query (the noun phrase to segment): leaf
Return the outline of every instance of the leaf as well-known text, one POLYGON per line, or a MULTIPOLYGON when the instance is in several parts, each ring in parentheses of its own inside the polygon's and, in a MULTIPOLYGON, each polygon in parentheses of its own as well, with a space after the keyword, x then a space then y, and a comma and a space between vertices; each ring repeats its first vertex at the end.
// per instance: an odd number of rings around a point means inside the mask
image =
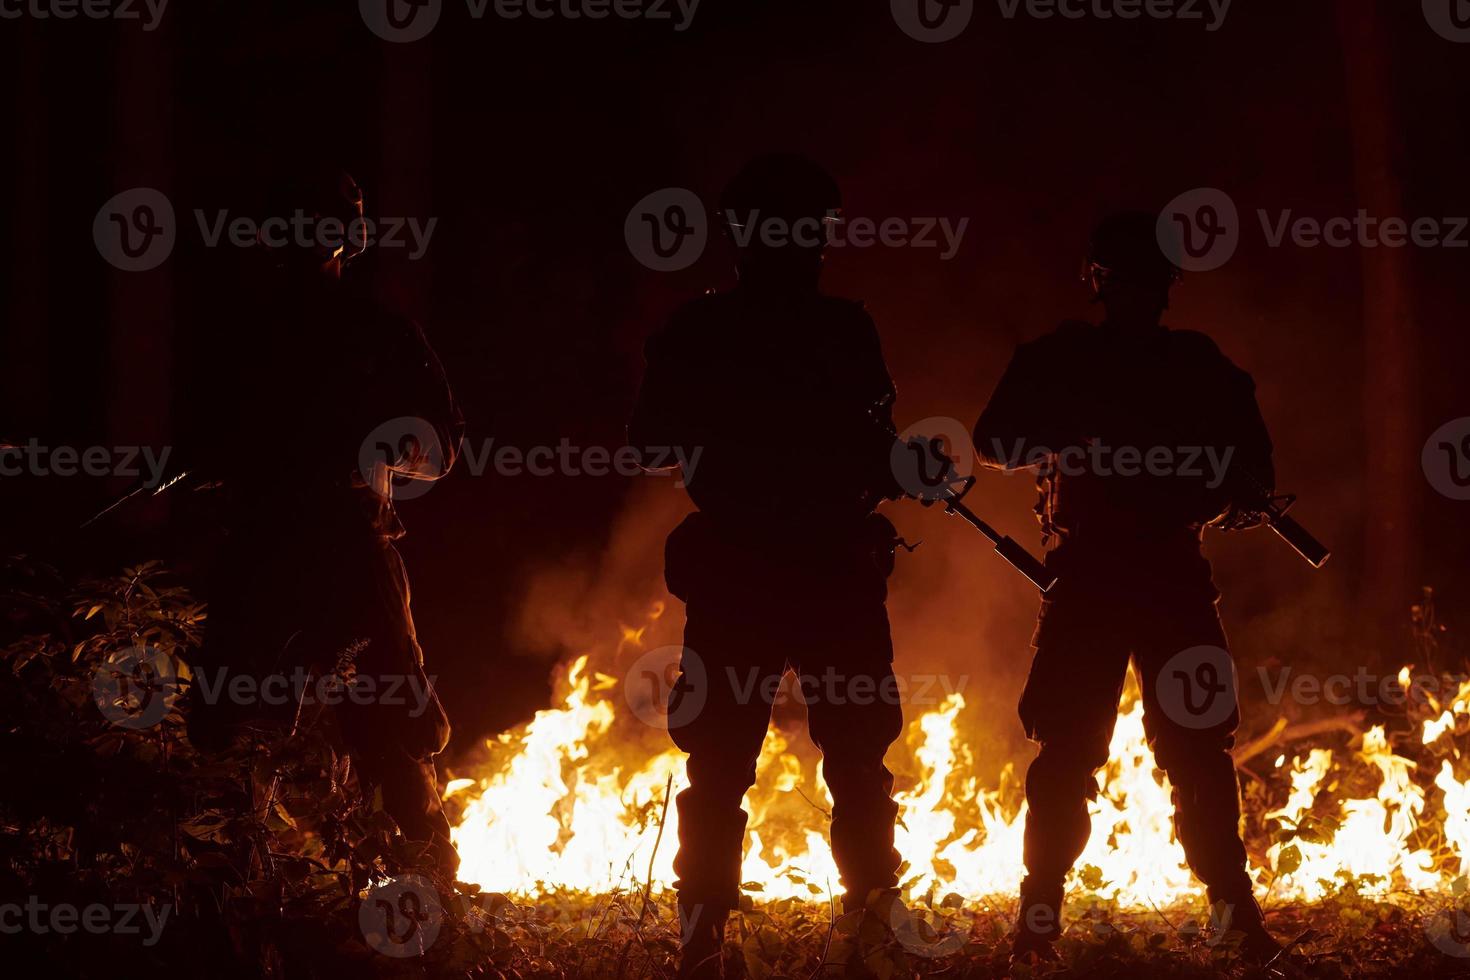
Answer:
POLYGON ((1278 852, 1276 864, 1276 874, 1281 875, 1289 875, 1294 873, 1301 867, 1302 855, 1297 845, 1291 845, 1278 852))
POLYGON ((1085 887, 1091 891, 1099 891, 1105 883, 1101 869, 1094 865, 1088 864, 1081 869, 1080 878, 1085 887))

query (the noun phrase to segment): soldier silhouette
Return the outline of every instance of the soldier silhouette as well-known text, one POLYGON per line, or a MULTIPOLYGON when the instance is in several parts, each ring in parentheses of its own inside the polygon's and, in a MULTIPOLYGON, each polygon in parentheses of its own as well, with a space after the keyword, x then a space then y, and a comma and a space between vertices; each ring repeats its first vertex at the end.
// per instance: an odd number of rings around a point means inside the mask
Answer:
POLYGON ((197 683, 191 692, 190 735, 206 749, 256 727, 290 730, 304 702, 328 704, 364 791, 382 790, 383 805, 407 839, 425 845, 428 862, 449 873, 459 865, 437 790, 434 756, 448 743, 449 723, 425 670, 412 619, 406 570, 393 542, 404 534, 392 500, 394 482, 438 479, 450 470, 464 427, 438 359, 415 322, 387 312, 342 277, 344 267, 368 245, 361 190, 349 175, 330 168, 305 168, 278 183, 266 208, 275 224, 262 223, 258 266, 230 312, 237 324, 215 393, 214 429, 199 462, 224 487, 227 537, 211 586, 211 609, 202 667, 261 678, 285 675, 292 680, 288 702, 276 698, 237 703, 227 694, 208 700, 197 683), (356 675, 359 694, 333 693, 327 686, 356 675))
POLYGON ((1141 680, 1147 738, 1174 791, 1175 827, 1190 866, 1229 920, 1218 925, 1242 932, 1249 954, 1267 959, 1280 949, 1267 932, 1252 890, 1239 829, 1239 789, 1230 751, 1238 718, 1233 677, 1209 564, 1200 551, 1203 527, 1243 528, 1258 521, 1243 486, 1273 486, 1272 445, 1256 404, 1253 381, 1201 333, 1169 329, 1160 322, 1180 272, 1161 247, 1154 214, 1130 211, 1104 220, 1093 237, 1085 278, 1105 313, 1101 325, 1072 322, 1018 349, 974 430, 974 442, 984 464, 1001 469, 1038 465, 1041 501, 1037 509, 1059 583, 1044 599, 1034 640, 1035 655, 1018 710, 1028 736, 1041 746, 1026 776, 1025 866, 1014 954, 1053 957, 1066 876, 1089 837, 1088 799, 1096 793, 1095 771, 1105 764, 1130 655, 1141 680))
POLYGON ((769 155, 750 161, 723 194, 719 207, 738 254, 738 286, 727 292, 711 292, 685 305, 646 345, 647 370, 628 431, 631 445, 702 451, 686 486, 697 509, 671 534, 666 547, 666 584, 686 605, 685 653, 670 699, 670 735, 688 755, 688 787, 678 795, 679 845, 675 866, 684 940, 680 977, 718 977, 726 913, 737 906, 745 826, 742 797, 756 779, 756 764, 773 706, 758 693, 790 668, 805 676, 836 676, 841 683, 804 690, 811 737, 823 754, 823 772, 834 801, 830 836, 849 911, 859 911, 895 894, 900 857, 894 846, 893 778, 882 759, 902 729, 885 601, 897 535, 874 506, 900 494, 889 464, 892 439, 873 419, 886 414, 894 394, 874 323, 858 302, 829 297, 818 290, 829 221, 836 220, 842 202, 836 182, 817 165, 794 155, 769 155), (848 689, 879 692, 876 697, 846 697, 848 689))

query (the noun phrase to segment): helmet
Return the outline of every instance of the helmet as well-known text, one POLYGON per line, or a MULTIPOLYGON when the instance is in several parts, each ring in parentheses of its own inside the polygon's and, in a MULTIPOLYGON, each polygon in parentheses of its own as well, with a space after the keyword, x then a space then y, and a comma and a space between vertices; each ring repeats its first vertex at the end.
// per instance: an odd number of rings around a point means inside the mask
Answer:
POLYGON ((1150 212, 1138 210, 1118 213, 1103 220, 1094 232, 1090 242, 1082 277, 1091 287, 1095 295, 1100 295, 1110 282, 1125 282, 1168 289, 1182 278, 1180 270, 1166 255, 1159 240, 1157 216, 1150 212))
POLYGON ((804 220, 838 221, 842 207, 841 192, 836 180, 820 166, 805 157, 790 153, 774 153, 757 157, 746 164, 721 195, 719 205, 721 215, 729 226, 739 228, 761 218, 779 219, 789 224, 804 220))

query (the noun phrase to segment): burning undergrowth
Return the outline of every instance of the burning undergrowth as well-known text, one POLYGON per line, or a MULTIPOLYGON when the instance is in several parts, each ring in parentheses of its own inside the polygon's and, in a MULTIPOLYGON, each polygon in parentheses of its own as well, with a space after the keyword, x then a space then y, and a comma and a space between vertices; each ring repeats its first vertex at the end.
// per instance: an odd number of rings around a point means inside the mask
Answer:
MULTIPOLYGON (((557 702, 525 726, 490 741, 483 759, 457 770, 447 792, 464 865, 460 876, 488 890, 533 898, 578 891, 593 894, 659 892, 670 885, 678 815, 665 801, 683 786, 683 758, 649 717, 657 703, 625 688, 640 681, 625 671, 672 670, 672 663, 644 647, 647 625, 625 629, 596 656, 584 655, 559 669, 557 702)), ((1352 731, 1331 730, 1304 738, 1280 727, 1241 747, 1247 834, 1253 874, 1269 910, 1357 897, 1401 904, 1451 900, 1465 890, 1464 866, 1470 857, 1470 766, 1461 757, 1470 735, 1470 683, 1453 683, 1404 701, 1402 714, 1352 731)), ((904 897, 922 907, 987 912, 1007 908, 1022 874, 1020 848, 1024 811, 1016 772, 975 757, 963 693, 951 693, 932 709, 914 713, 889 762, 899 776, 899 848, 905 859, 904 897)), ((1185 866, 1171 823, 1170 789, 1144 740, 1141 706, 1131 677, 1092 814, 1092 841, 1073 874, 1074 889, 1119 910, 1154 914, 1202 906, 1201 890, 1185 866)), ((752 902, 828 903, 837 884, 826 833, 830 803, 814 751, 801 731, 799 714, 778 707, 746 806, 751 815, 743 875, 752 902)), ((1413 672, 1406 666, 1398 681, 1407 689, 1413 672)))
MULTIPOLYGON (((146 564, 116 577, 77 583, 19 568, 5 589, 21 616, 5 648, 0 692, 9 713, 7 780, 28 790, 1 801, 4 901, 166 907, 168 924, 154 947, 120 935, 31 933, 9 938, 11 961, 117 976, 196 975, 201 962, 216 976, 533 977, 670 978, 679 938, 667 887, 677 825, 667 797, 681 785, 682 762, 659 730, 639 716, 655 699, 627 696, 629 683, 677 627, 669 612, 562 666, 554 704, 525 726, 499 736, 446 787, 465 861, 460 883, 433 878, 373 798, 364 797, 313 715, 289 738, 253 742, 211 758, 190 744, 182 700, 153 728, 117 727, 93 704, 95 675, 142 636, 188 665, 195 661, 204 609, 159 566, 146 564), (436 925, 390 945, 366 925, 385 891, 429 874, 412 907, 436 925)), ((1273 929, 1296 942, 1290 972, 1311 976, 1461 975, 1468 958, 1466 748, 1470 732, 1470 691, 1455 683, 1386 717, 1306 735, 1301 723, 1245 741, 1243 775, 1252 862, 1273 929)), ((835 915, 826 832, 828 798, 794 703, 781 707, 764 748, 746 863, 747 887, 726 939, 731 977, 807 977, 848 941, 878 976, 1003 976, 1019 861, 1020 793, 1015 776, 972 747, 975 705, 961 692, 914 716, 890 758, 899 776, 907 908, 884 924, 835 915)), ((1168 832, 1168 790, 1154 770, 1128 693, 1095 810, 1093 843, 1075 875, 1059 970, 1075 976, 1200 976, 1243 971, 1230 935, 1219 936, 1168 832)))

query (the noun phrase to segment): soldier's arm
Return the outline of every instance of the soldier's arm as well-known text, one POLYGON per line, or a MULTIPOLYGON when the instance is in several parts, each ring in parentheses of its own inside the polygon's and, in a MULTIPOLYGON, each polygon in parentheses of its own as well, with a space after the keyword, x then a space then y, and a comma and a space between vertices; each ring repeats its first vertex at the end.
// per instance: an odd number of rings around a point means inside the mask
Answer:
POLYGON ((897 393, 882 350, 881 340, 875 323, 865 309, 857 305, 856 362, 860 406, 856 406, 864 415, 858 422, 859 444, 855 448, 863 482, 881 497, 895 499, 905 493, 895 478, 892 467, 893 437, 893 410, 897 393))
POLYGON ((687 367, 677 348, 677 339, 672 330, 667 328, 651 337, 645 347, 645 371, 627 428, 628 444, 640 454, 640 465, 648 469, 670 469, 677 465, 676 455, 666 451, 677 448, 684 451, 684 459, 697 441, 691 423, 696 401, 687 367))
POLYGON ((1274 491, 1273 445, 1257 402, 1253 378, 1230 361, 1208 336, 1181 330, 1174 334, 1175 342, 1184 346, 1195 366, 1195 391, 1203 399, 1192 416, 1197 420, 1193 435, 1210 454, 1209 472, 1195 481, 1201 509, 1196 518, 1227 527, 1248 527, 1249 516, 1258 512, 1264 497, 1274 491))
POLYGON ((1045 455, 1080 443, 1080 438, 1069 418, 1069 404, 1079 393, 1065 390, 1056 380, 1057 365, 1051 363, 1042 342, 1034 342, 1018 348, 974 428, 973 437, 978 459, 987 467, 1008 470, 1037 465, 1045 455))
POLYGON ((1275 490, 1274 447, 1256 397, 1254 383, 1250 375, 1232 366, 1233 379, 1230 388, 1231 417, 1236 453, 1236 464, 1252 477, 1252 482, 1268 493, 1275 490))
POLYGON ((395 316, 388 326, 385 351, 381 361, 391 373, 385 384, 385 393, 390 405, 378 413, 387 418, 405 417, 421 419, 427 422, 438 445, 408 445, 404 453, 389 467, 396 475, 419 480, 437 480, 447 474, 457 460, 464 433, 464 418, 455 400, 442 364, 417 322, 395 316))

